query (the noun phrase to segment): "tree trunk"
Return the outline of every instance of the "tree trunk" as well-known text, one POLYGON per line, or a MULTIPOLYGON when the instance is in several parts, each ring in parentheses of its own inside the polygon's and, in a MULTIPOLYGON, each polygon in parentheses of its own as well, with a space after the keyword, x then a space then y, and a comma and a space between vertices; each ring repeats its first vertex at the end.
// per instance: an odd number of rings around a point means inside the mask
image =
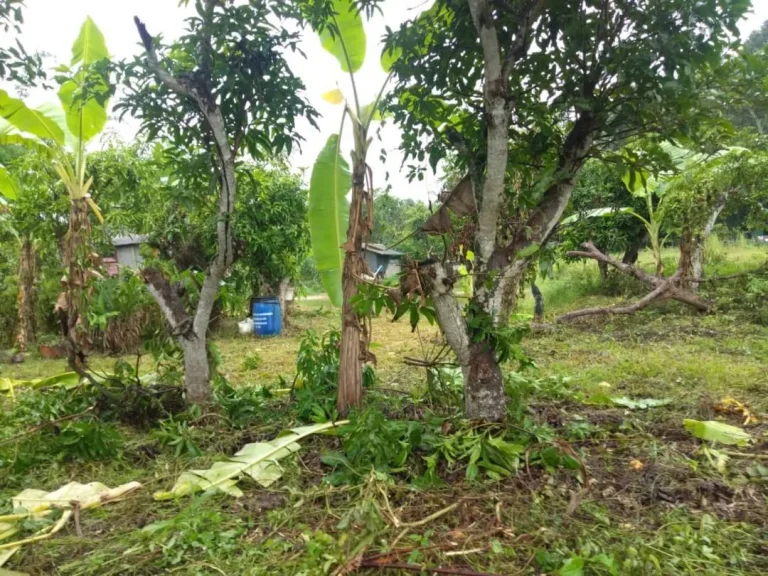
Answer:
POLYGON ((211 378, 205 334, 201 337, 193 335, 189 337, 182 337, 178 339, 183 351, 185 375, 186 400, 193 403, 203 403, 209 400, 211 392, 210 382, 211 378))
POLYGON ((491 422, 504 420, 506 413, 506 401, 503 383, 503 377, 493 349, 489 347, 487 343, 472 343, 470 347, 470 361, 468 375, 465 381, 465 409, 466 415, 469 419, 487 421, 491 422))
POLYGON ((357 293, 358 277, 363 273, 365 265, 361 255, 363 238, 366 224, 363 219, 363 201, 366 169, 364 161, 356 161, 353 168, 353 184, 347 240, 344 246, 345 252, 342 281, 343 298, 339 374, 337 402, 337 410, 340 416, 345 416, 351 407, 360 407, 362 400, 362 379, 361 346, 362 327, 359 319, 352 306, 352 300, 357 293))
POLYGON ((61 316, 62 333, 68 350, 68 363, 71 369, 81 375, 85 375, 86 349, 89 343, 87 336, 87 319, 85 313, 87 302, 87 286, 92 273, 91 269, 93 264, 90 237, 90 223, 88 218, 89 208, 85 198, 71 200, 68 228, 65 238, 64 261, 66 275, 62 282, 66 291, 60 295, 55 309, 61 316))
POLYGON ((287 303, 287 298, 290 287, 290 281, 287 279, 282 279, 277 287, 275 292, 278 300, 281 312, 281 316, 283 324, 287 324, 288 308, 287 303))
POLYGON ((35 287, 36 271, 36 253, 33 245, 28 237, 24 237, 22 241, 19 266, 18 307, 18 317, 19 321, 17 339, 17 344, 20 352, 27 352, 28 348, 35 344, 35 309, 36 291, 35 287))
POLYGON ((696 246, 697 240, 687 225, 681 233, 679 249, 680 253, 678 267, 678 272, 681 278, 680 283, 681 287, 687 290, 693 290, 693 255, 696 250, 696 246))
POLYGON ((608 264, 604 262, 600 261, 598 261, 598 265, 601 281, 604 285, 607 281, 608 277, 608 264))
POLYGON ((713 229, 720 214, 724 208, 728 198, 728 192, 724 192, 718 199, 691 253, 691 270, 692 282, 691 290, 695 292, 697 291, 703 277, 704 254, 705 244, 713 229))

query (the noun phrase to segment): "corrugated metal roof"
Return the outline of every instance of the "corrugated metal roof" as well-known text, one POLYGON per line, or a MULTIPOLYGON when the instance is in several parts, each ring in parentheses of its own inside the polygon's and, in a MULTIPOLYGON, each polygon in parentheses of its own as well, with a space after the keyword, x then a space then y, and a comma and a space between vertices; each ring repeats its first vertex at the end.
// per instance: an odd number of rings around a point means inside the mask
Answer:
POLYGON ((148 239, 148 235, 131 234, 113 237, 112 242, 114 246, 119 246, 134 245, 144 243, 148 239))
POLYGON ((362 247, 364 251, 372 252, 377 254, 391 256, 400 256, 404 253, 391 249, 387 249, 384 245, 376 243, 363 243, 362 247))

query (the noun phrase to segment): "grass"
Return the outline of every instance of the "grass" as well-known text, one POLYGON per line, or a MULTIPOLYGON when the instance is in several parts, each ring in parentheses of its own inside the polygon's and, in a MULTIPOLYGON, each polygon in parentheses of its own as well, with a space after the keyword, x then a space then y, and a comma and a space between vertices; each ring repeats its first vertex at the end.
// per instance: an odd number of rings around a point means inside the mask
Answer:
MULTIPOLYGON (((464 468, 442 470, 442 482, 427 486, 413 480, 424 465, 424 454, 414 451, 402 471, 366 473, 359 484, 332 486, 323 481, 332 469, 321 461, 321 454, 344 449, 336 438, 308 438, 295 456, 281 461, 284 477, 267 490, 244 480, 242 500, 216 494, 155 503, 150 493, 169 488, 183 470, 206 468, 248 442, 270 438, 295 421, 284 397, 264 402, 246 427, 232 428, 219 418, 193 418, 188 434, 203 455, 180 455, 157 440, 157 432, 118 427, 125 440, 118 457, 84 463, 55 456, 15 473, 0 466, 0 497, 3 501, 26 487, 53 489, 71 480, 105 482, 110 486, 137 479, 146 486, 131 499, 82 513, 82 539, 71 525, 51 540, 22 549, 7 566, 33 574, 99 575, 190 574, 294 575, 416 573, 354 566, 361 561, 447 567, 495 574, 628 575, 755 575, 768 573, 766 554, 768 499, 766 478, 751 477, 747 470, 765 462, 768 428, 768 329, 723 312, 704 317, 671 303, 628 317, 598 318, 535 332, 523 342, 538 369, 517 379, 518 418, 493 434, 511 434, 520 426, 539 439, 530 443, 516 475, 500 480, 465 480, 464 468), (745 402, 761 421, 748 427, 757 440, 755 446, 738 448, 723 472, 714 466, 682 425, 682 419, 721 419, 739 426, 743 417, 714 410, 724 396, 745 402), (567 443, 586 465, 587 478, 567 469, 525 463, 550 438, 567 443), (672 399, 671 405, 633 412, 604 402, 605 395, 672 399)), ((237 387, 292 381, 300 339, 309 329, 320 333, 338 325, 338 316, 322 298, 300 302, 284 335, 266 341, 239 337, 226 325, 215 340, 223 359, 222 372, 237 387), (260 357, 247 368, 245 358, 260 357)), ((424 371, 402 365, 402 356, 421 357, 440 344, 437 329, 425 326, 413 334, 407 324, 384 317, 372 321, 380 392, 368 393, 368 402, 394 417, 420 419, 426 414, 424 371)), ((617 303, 643 291, 627 282, 601 287, 595 263, 561 266, 554 278, 539 283, 547 303, 547 319, 581 306, 617 303)), ((756 247, 720 246, 721 257, 710 262, 709 273, 728 274, 758 266, 766 254, 756 247)), ((37 377, 63 370, 63 363, 30 357, 24 365, 2 366, 0 377, 37 377)), ((0 440, 26 431, 17 425, 20 408, 6 403, 0 422, 0 440)), ((55 431, 41 431, 18 443, 16 455, 55 440, 55 431)), ((19 406, 34 412, 36 394, 28 394, 19 406)), ((455 427, 468 426, 455 418, 456 408, 443 407, 455 427)), ((115 359, 97 358, 98 366, 107 369, 115 359)), ((529 296, 521 307, 533 306, 529 296)))

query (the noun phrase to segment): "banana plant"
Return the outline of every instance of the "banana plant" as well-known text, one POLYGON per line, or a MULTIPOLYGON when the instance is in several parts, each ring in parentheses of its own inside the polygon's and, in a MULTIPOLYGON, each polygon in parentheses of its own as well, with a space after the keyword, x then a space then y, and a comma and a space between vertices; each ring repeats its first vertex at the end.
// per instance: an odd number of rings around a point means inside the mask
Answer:
MULTIPOLYGON (((85 337, 85 317, 82 313, 85 303, 87 284, 94 272, 88 214, 92 212, 100 223, 104 218, 90 195, 93 179, 86 177, 86 145, 103 130, 107 120, 106 108, 113 89, 109 81, 109 55, 103 35, 89 16, 83 24, 73 45, 71 63, 57 68, 59 85, 59 106, 49 104, 36 109, 30 108, 20 99, 12 97, 5 90, 0 90, 0 118, 5 121, 0 127, 0 141, 11 142, 46 150, 51 155, 55 170, 68 191, 71 203, 68 231, 65 240, 64 258, 66 290, 59 297, 56 309, 66 316, 66 323, 62 323, 69 350, 69 360, 72 368, 81 372, 83 358, 81 346, 85 337)), ((6 196, 10 187, 0 174, 0 183, 6 196)))
POLYGON ((380 106, 386 85, 391 76, 391 68, 399 54, 386 50, 381 59, 382 67, 389 73, 373 102, 366 104, 361 102, 355 76, 365 62, 366 38, 362 19, 353 0, 331 0, 332 11, 321 20, 311 20, 323 47, 338 60, 342 71, 349 74, 352 90, 351 99, 336 88, 322 95, 326 101, 343 106, 338 133, 329 136, 313 167, 310 183, 309 223, 314 257, 324 287, 333 304, 342 307, 342 330, 337 408, 339 414, 345 415, 349 408, 360 404, 362 397, 361 347, 367 351, 367 335, 352 305, 359 279, 366 271, 361 249, 373 224, 373 194, 370 171, 366 161, 371 139, 368 134, 372 122, 381 118, 380 106), (350 121, 354 145, 351 153, 352 172, 341 150, 341 142, 347 117, 350 121), (345 199, 351 187, 351 201, 345 199))

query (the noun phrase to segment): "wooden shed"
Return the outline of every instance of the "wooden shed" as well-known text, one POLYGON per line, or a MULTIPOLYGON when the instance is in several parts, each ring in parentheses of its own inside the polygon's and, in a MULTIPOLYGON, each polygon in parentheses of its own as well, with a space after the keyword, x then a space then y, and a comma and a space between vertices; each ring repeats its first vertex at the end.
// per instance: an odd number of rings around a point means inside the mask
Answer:
POLYGON ((387 249, 383 244, 369 243, 363 243, 363 255, 372 275, 378 274, 383 277, 389 277, 401 273, 401 259, 404 253, 391 249, 387 249))

